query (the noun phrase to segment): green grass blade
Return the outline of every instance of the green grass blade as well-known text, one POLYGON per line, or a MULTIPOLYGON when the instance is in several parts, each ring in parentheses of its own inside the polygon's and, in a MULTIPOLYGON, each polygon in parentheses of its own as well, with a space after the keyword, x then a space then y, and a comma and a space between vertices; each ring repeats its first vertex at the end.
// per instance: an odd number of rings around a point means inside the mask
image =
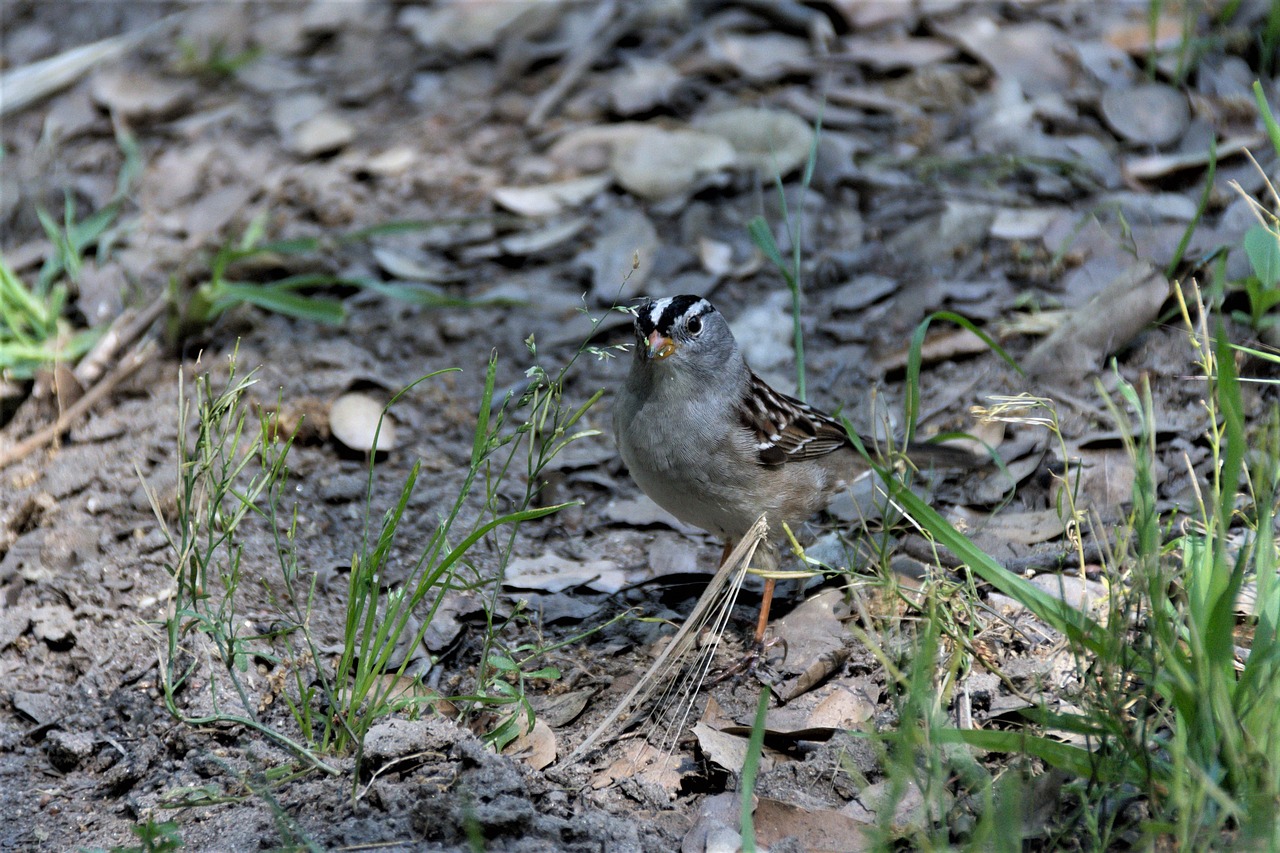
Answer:
POLYGON ((1020 602, 1051 627, 1096 653, 1102 653, 1106 646, 1106 630, 1088 615, 1049 595, 1003 567, 957 530, 921 498, 900 482, 888 478, 892 498, 936 541, 948 548, 968 566, 970 570, 1001 592, 1020 602))
POLYGON ((790 270, 788 264, 782 257, 771 229, 767 221, 761 216, 756 216, 749 221, 747 227, 748 233, 753 243, 759 248, 769 261, 775 265, 782 273, 790 286, 790 270))
POLYGON ((223 282, 215 286, 212 311, 216 315, 241 302, 290 317, 333 325, 341 324, 347 315, 342 303, 335 300, 302 295, 294 292, 288 287, 223 282))
POLYGON ((1107 771, 1108 763, 1100 761, 1088 750, 1047 737, 1013 731, 941 729, 934 732, 935 739, 942 743, 961 743, 981 749, 998 752, 1028 755, 1041 759, 1050 765, 1073 774, 1083 779, 1097 779, 1107 782, 1132 781, 1128 778, 1107 771))
POLYGON ((772 696, 771 688, 766 684, 761 684, 761 690, 747 748, 747 753, 740 778, 741 797, 740 806, 742 846, 744 853, 753 853, 757 850, 753 816, 753 805, 755 784, 759 769, 769 703, 772 696))
MULTIPOLYGON (((1260 82, 1255 80, 1252 87, 1259 113, 1263 121, 1269 139, 1278 155, 1280 155, 1280 126, 1270 108, 1260 82)), ((1273 14, 1273 18, 1278 17, 1273 14)))
POLYGON ((1280 281, 1280 235, 1260 223, 1254 225, 1245 233, 1242 243, 1249 261, 1265 292, 1274 293, 1277 285, 1280 281))
POLYGON ((979 328, 969 319, 950 311, 939 311, 932 313, 919 323, 913 333, 909 346, 905 380, 906 394, 905 407, 906 433, 906 441, 910 442, 913 438, 920 407, 919 377, 923 358, 923 347, 930 325, 935 321, 944 321, 956 324, 976 335, 994 352, 1021 375, 1025 375, 1021 368, 1005 349, 988 334, 979 328))

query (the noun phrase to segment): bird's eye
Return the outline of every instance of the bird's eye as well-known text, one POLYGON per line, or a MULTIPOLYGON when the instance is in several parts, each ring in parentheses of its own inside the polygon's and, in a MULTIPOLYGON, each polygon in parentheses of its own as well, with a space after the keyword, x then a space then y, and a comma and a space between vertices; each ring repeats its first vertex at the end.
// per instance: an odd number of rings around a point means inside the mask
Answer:
POLYGON ((703 323, 699 317, 696 316, 689 319, 687 323, 687 330, 692 335, 697 335, 702 331, 703 323))

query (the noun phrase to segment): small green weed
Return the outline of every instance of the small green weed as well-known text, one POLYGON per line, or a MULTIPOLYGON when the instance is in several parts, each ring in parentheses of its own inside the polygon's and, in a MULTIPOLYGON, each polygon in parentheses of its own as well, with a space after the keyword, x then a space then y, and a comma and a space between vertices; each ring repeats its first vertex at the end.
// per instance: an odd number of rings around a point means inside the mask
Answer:
POLYGON ((393 222, 334 236, 266 240, 266 217, 265 213, 256 215, 239 238, 223 243, 211 258, 208 278, 190 288, 173 279, 169 283, 169 298, 173 306, 167 332, 171 345, 203 331, 229 310, 244 305, 306 321, 334 325, 344 322, 347 312, 341 300, 321 294, 325 288, 352 288, 374 292, 403 302, 434 307, 468 307, 483 303, 451 297, 427 288, 357 276, 339 276, 322 273, 301 273, 263 281, 253 280, 252 276, 265 275, 263 270, 280 266, 286 258, 314 256, 377 236, 429 229, 444 224, 472 221, 468 218, 423 222, 393 222))
POLYGON ((232 77, 239 71, 257 60, 262 54, 262 48, 256 45, 239 51, 231 51, 223 40, 215 39, 202 48, 190 39, 178 39, 179 55, 176 70, 182 74, 212 79, 220 79, 232 77))
POLYGON ((78 280, 86 254, 96 250, 99 259, 107 255, 122 226, 117 222, 129 191, 141 168, 141 156, 134 137, 122 132, 117 135, 117 142, 124 156, 112 200, 81 221, 75 202, 69 192, 66 196, 61 224, 42 208, 37 214, 52 248, 34 283, 28 284, 21 280, 0 253, 0 377, 20 381, 29 379, 41 368, 57 363, 73 363, 89 350, 100 334, 100 330, 76 329, 64 314, 70 292, 78 280))
MULTIPOLYGON (((364 539, 353 555, 347 590, 342 647, 337 655, 322 651, 311 630, 317 592, 315 573, 299 563, 297 544, 298 507, 288 507, 291 440, 268 415, 253 416, 246 394, 256 379, 239 374, 234 353, 229 360, 224 383, 216 387, 208 374, 198 377, 190 399, 180 388, 181 423, 195 423, 194 438, 180 431, 178 496, 173 518, 167 520, 154 496, 151 501, 169 542, 176 585, 173 615, 165 621, 166 648, 163 687, 166 705, 175 718, 192 725, 235 724, 265 734, 316 769, 335 774, 327 755, 355 752, 358 766, 365 735, 374 724, 392 713, 425 714, 444 697, 422 685, 402 650, 419 647, 438 609, 453 590, 479 589, 487 593, 489 618, 472 692, 451 699, 468 716, 491 714, 488 739, 500 748, 533 723, 533 711, 525 692, 531 683, 560 677, 557 669, 539 662, 549 649, 536 643, 504 641, 509 623, 495 618, 501 581, 523 523, 553 514, 569 504, 540 504, 544 470, 570 443, 597 433, 579 424, 601 393, 570 407, 563 398, 564 381, 573 363, 584 353, 607 358, 613 351, 584 346, 556 374, 536 365, 528 371, 528 389, 495 401, 498 361, 489 360, 477 412, 469 461, 451 500, 401 582, 388 591, 384 578, 400 557, 397 546, 421 472, 415 461, 390 508, 376 522, 373 518, 377 454, 370 455, 364 539), (260 578, 277 610, 268 632, 248 629, 241 601, 247 577, 260 578), (264 577, 264 566, 246 566, 246 545, 257 530, 271 537, 279 563, 279 580, 264 577), (262 708, 281 697, 299 731, 289 734, 262 720, 262 708), (178 694, 199 684, 211 708, 196 715, 186 712, 178 694), (251 670, 265 662, 273 670, 269 697, 251 670), (522 496, 503 486, 518 477, 522 496)), ((536 362, 538 351, 531 338, 527 343, 536 362)), ((387 403, 393 406, 413 385, 387 403)))
POLYGON ((28 287, 12 270, 0 254, 0 378, 22 381, 31 379, 39 369, 51 364, 74 362, 90 349, 99 333, 91 330, 75 331, 62 315, 67 296, 66 286, 59 284, 48 288, 28 287))
POLYGON ((1233 318, 1259 332, 1275 326, 1280 320, 1272 311, 1280 302, 1280 227, 1258 224, 1251 227, 1244 236, 1242 244, 1251 265, 1252 274, 1242 282, 1248 299, 1248 313, 1239 311, 1233 312, 1233 318))
POLYGON ((168 853, 185 848, 185 843, 182 839, 178 823, 170 821, 159 822, 148 820, 130 827, 131 831, 138 839, 139 844, 118 846, 110 848, 110 853, 168 853))
MULTIPOLYGON (((1083 780, 1079 826, 1102 848, 1114 837, 1116 814, 1108 805, 1140 791, 1151 816, 1144 828, 1150 838, 1165 838, 1183 849, 1202 849, 1231 837, 1265 849, 1280 842, 1280 824, 1273 809, 1261 805, 1280 798, 1280 766, 1274 746, 1280 742, 1280 642, 1280 583, 1275 582, 1277 554, 1273 534, 1280 452, 1280 413, 1252 439, 1246 435, 1240 391, 1229 346, 1221 332, 1208 333, 1208 313, 1201 308, 1202 325, 1191 340, 1209 383, 1205 403, 1213 463, 1198 518, 1183 520, 1181 534, 1165 542, 1172 522, 1157 510, 1154 445, 1154 409, 1149 391, 1116 382, 1126 410, 1140 416, 1137 430, 1117 407, 1112 411, 1135 461, 1134 507, 1113 551, 1108 614, 1102 623, 1031 587, 990 559, 907 489, 895 483, 894 497, 925 532, 960 556, 969 569, 1067 637, 1079 660, 1080 691, 1069 698, 1082 710, 1070 712, 1034 709, 1022 712, 1034 727, 1071 734, 1077 745, 1029 730, 944 730, 935 734, 942 741, 1031 756, 1083 780), (1246 581, 1256 584, 1251 646, 1242 661, 1235 650, 1237 596, 1246 581), (1250 463, 1247 447, 1260 448, 1250 463)), ((1182 305, 1190 329, 1193 313, 1182 305)))
MULTIPOLYGON (((791 296, 793 328, 793 345, 797 367, 796 396, 804 402, 807 396, 805 360, 802 327, 802 289, 803 209, 802 205, 794 219, 790 215, 781 174, 774 174, 775 184, 791 247, 790 261, 783 259, 772 230, 764 216, 753 217, 747 224, 748 234, 753 242, 782 275, 791 296)), ((801 178, 800 188, 801 196, 808 191, 816 165, 822 122, 820 114, 815 125, 812 141, 801 178)))
MULTIPOLYGON (((1280 303, 1280 197, 1268 176, 1263 172, 1263 178, 1277 209, 1270 211, 1242 191, 1237 183, 1236 188, 1249 203, 1252 210, 1259 221, 1247 231, 1242 239, 1242 247, 1249 261, 1251 274, 1241 282, 1248 300, 1248 312, 1233 311, 1233 318, 1259 332, 1275 328, 1280 319, 1272 310, 1280 303)), ((1280 155, 1280 127, 1270 109, 1260 84, 1254 83, 1255 100, 1269 138, 1276 151, 1280 155)))

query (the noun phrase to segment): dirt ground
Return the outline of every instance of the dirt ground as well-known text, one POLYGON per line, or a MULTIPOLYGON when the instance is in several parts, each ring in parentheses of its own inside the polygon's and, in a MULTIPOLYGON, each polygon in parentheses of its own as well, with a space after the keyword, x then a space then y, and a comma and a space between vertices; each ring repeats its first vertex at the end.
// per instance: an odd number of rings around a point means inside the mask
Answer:
MULTIPOLYGON (((1155 400, 1163 509, 1189 508, 1209 467, 1201 382, 1167 277, 1213 285, 1206 258, 1224 249, 1216 287, 1243 276, 1247 202, 1276 168, 1248 91, 1262 61, 1249 33, 1267 4, 1246 2, 1228 26, 1201 10, 1190 22, 1215 34, 1190 61, 1178 53, 1187 18, 1170 9, 1152 49, 1148 3, 641 2, 405 4, 372 0, 259 3, 7 1, 2 20, 5 74, 97 40, 133 33, 133 42, 77 71, 73 82, 4 115, 0 167, 0 249, 18 277, 31 282, 53 249, 36 212, 119 210, 109 230, 87 250, 64 313, 77 328, 161 315, 84 386, 113 383, 51 443, 13 451, 67 408, 49 371, 0 389, 0 849, 67 850, 139 846, 135 827, 159 827, 190 849, 737 850, 740 757, 760 689, 754 676, 711 678, 689 720, 612 730, 587 756, 567 758, 631 686, 702 592, 722 545, 665 515, 638 492, 613 450, 608 407, 629 359, 581 354, 563 376, 566 408, 604 392, 579 425, 600 432, 571 445, 537 474, 535 506, 576 503, 519 527, 509 555, 502 531, 481 540, 419 645, 399 651, 413 675, 451 701, 379 723, 362 751, 319 755, 329 774, 264 730, 305 741, 289 706, 313 661, 286 660, 275 627, 293 606, 269 523, 245 522, 235 626, 264 640, 242 670, 250 707, 226 698, 225 660, 197 630, 183 636, 182 660, 193 668, 170 710, 163 699, 178 558, 166 535, 181 513, 180 437, 196 435, 179 390, 255 371, 246 410, 311 416, 290 453, 286 497, 302 590, 315 583, 309 625, 329 672, 341 650, 352 562, 418 462, 422 469, 380 585, 398 589, 463 486, 490 356, 497 358, 496 399, 522 393, 535 363, 554 376, 583 347, 630 343, 629 316, 608 309, 641 295, 706 294, 730 318, 754 368, 781 389, 795 390, 789 294, 778 271, 752 243, 746 223, 762 215, 788 258, 800 222, 808 399, 883 439, 903 433, 908 341, 932 311, 959 314, 998 340, 1024 370, 1020 375, 971 332, 940 319, 931 325, 920 376, 919 434, 976 434, 999 451, 1008 469, 921 476, 919 491, 1006 566, 1073 602, 1103 593, 1107 533, 1124 515, 1135 473, 1101 389, 1149 381, 1155 400), (211 317, 198 309, 218 251, 252 236, 317 242, 245 258, 232 278, 260 285, 307 273, 342 281, 299 292, 342 303, 340 324, 289 316, 242 301, 211 317), (546 649, 526 664, 559 673, 523 683, 542 728, 498 754, 485 740, 502 715, 470 703, 488 637, 504 650, 546 649), (367 455, 327 433, 334 400, 354 389, 381 401, 428 374, 392 406, 396 446, 379 455, 370 499, 367 455), (1019 409, 1014 423, 980 420, 973 410, 1021 393, 1052 401, 1062 441, 1019 409), (1063 480, 1073 483, 1087 523, 1083 577, 1061 517, 1063 480), (797 119, 807 130, 784 164, 785 210, 770 174, 797 119), (1209 138, 1219 153, 1205 214, 1180 251, 1205 186, 1209 138), (249 713, 262 727, 191 721, 222 712, 249 713), (823 124, 811 181, 802 183, 812 125, 823 124), (637 732, 666 752, 665 768, 648 767, 637 732)), ((992 725, 1030 703, 1067 701, 1080 675, 1059 636, 965 573, 906 525, 879 525, 869 496, 857 495, 803 533, 812 555, 847 570, 783 596, 770 631, 788 642, 776 676, 788 685, 824 654, 836 658, 820 680, 772 710, 767 758, 756 784, 758 837, 773 850, 862 850, 923 816, 900 792, 886 800, 884 755, 861 733, 892 729, 899 709, 883 661, 845 626, 858 625, 893 655, 905 654, 926 605, 886 586, 942 578, 968 603, 948 604, 986 657, 959 665, 941 709, 962 726, 992 725)), ((1051 805, 1024 820, 1030 848, 1066 846, 1073 813, 1060 779, 1037 787, 1051 805)), ((527 488, 522 455, 506 479, 462 501, 464 522, 519 506, 527 488)), ((715 671, 744 653, 761 591, 753 577, 739 598, 715 671)), ((1250 385, 1246 417, 1256 421, 1275 394, 1250 385)), ((511 400, 504 435, 529 415, 511 400)))

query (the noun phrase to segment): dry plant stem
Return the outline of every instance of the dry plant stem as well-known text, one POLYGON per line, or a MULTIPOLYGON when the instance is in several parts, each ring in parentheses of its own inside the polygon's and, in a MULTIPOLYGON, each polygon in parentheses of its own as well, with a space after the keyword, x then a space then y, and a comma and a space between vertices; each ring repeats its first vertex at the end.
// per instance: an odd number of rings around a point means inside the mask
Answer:
POLYGON ((598 6, 585 39, 587 45, 572 56, 555 82, 540 95, 526 121, 526 126, 532 129, 538 129, 569 91, 603 53, 607 50, 629 29, 632 19, 643 4, 628 3, 626 9, 619 16, 616 0, 608 0, 598 6))
POLYGON ((40 448, 52 442, 151 358, 157 350, 154 341, 147 340, 136 345, 120 362, 116 367, 72 405, 62 412, 54 422, 0 453, 0 470, 26 457, 40 448))
POLYGON ((566 759, 566 764, 571 764, 583 756, 620 717, 646 700, 658 687, 660 674, 667 668, 669 662, 678 661, 697 639, 697 631, 704 624, 704 618, 716 602, 720 593, 735 576, 740 580, 767 534, 767 521, 762 515, 724 561, 687 618, 660 655, 609 715, 566 759))
POLYGON ((161 296, 140 311, 128 310, 119 315, 106 332, 83 358, 73 371, 81 386, 89 386, 104 374, 118 353, 141 337, 160 316, 168 303, 167 297, 161 296))

